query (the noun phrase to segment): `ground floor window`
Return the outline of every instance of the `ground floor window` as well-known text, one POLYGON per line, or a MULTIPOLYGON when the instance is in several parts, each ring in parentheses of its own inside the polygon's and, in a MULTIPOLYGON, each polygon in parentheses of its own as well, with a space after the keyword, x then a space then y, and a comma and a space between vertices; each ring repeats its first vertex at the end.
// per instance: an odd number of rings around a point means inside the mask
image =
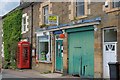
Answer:
POLYGON ((50 62, 51 58, 50 51, 50 39, 48 35, 44 35, 46 36, 38 36, 38 60, 41 61, 46 62, 50 62))
POLYGON ((104 42, 117 42, 117 29, 115 28, 109 28, 107 29, 108 28, 104 29, 104 42))

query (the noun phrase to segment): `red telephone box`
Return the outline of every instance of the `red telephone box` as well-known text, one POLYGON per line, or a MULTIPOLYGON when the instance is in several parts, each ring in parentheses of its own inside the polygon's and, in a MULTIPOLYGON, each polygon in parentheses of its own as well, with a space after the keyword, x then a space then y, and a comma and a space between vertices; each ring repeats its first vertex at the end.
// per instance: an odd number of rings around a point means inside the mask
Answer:
POLYGON ((30 68, 30 43, 26 41, 21 41, 18 43, 18 47, 17 58, 17 67, 21 69, 22 68, 30 68))

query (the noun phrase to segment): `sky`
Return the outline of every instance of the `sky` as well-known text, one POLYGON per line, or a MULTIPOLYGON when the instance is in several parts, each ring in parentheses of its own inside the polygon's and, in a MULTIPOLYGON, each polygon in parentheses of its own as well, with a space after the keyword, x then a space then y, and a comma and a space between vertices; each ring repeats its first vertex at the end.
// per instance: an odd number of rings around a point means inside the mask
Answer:
MULTIPOLYGON (((4 15, 19 5, 20 0, 0 0, 0 16, 3 16, 4 15)), ((56 1, 60 2, 59 1, 61 2, 62 1, 71 1, 69 0, 51 0, 49 1, 54 1, 52 2, 56 1)), ((96 2, 96 1, 100 2, 99 1, 101 2, 102 1, 104 2, 106 0, 94 0, 92 0, 96 2)), ((45 1, 43 0, 35 0, 39 2, 41 1, 45 1)), ((120 1, 120 0, 114 0, 116 1, 120 1)), ((25 1, 29 1, 28 0, 25 0, 25 1)), ((31 1, 33 0, 29 0, 30 1, 31 1)), ((73 0, 73 1, 74 1, 75 0, 73 0)), ((82 0, 80 0, 80 1, 81 1, 82 0)))
POLYGON ((19 6, 19 1, 21 0, 0 0, 0 16, 3 16, 4 15, 16 7, 19 6))

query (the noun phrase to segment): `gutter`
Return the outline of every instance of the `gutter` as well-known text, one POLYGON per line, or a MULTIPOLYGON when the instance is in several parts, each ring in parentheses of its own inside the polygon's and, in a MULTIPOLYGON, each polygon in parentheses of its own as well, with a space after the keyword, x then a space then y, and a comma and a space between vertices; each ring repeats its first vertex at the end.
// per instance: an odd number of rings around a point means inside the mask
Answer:
POLYGON ((79 24, 71 26, 67 26, 55 29, 49 30, 47 31, 53 31, 65 29, 76 28, 84 26, 97 25, 101 24, 99 23, 101 22, 91 22, 93 23, 89 23, 79 24))
POLYGON ((30 57, 30 67, 32 70, 32 48, 33 44, 32 46, 33 40, 33 9, 34 3, 31 3, 30 8, 31 6, 31 29, 30 33, 31 37, 31 41, 30 44, 31 42, 30 47, 30 54, 31 52, 30 57))
POLYGON ((66 29, 75 28, 86 26, 95 25, 99 25, 101 23, 97 21, 97 22, 84 23, 82 24, 70 25, 62 27, 59 27, 54 29, 46 30, 37 31, 34 33, 38 33, 42 31, 43 32, 50 32, 58 30, 62 30, 66 29))

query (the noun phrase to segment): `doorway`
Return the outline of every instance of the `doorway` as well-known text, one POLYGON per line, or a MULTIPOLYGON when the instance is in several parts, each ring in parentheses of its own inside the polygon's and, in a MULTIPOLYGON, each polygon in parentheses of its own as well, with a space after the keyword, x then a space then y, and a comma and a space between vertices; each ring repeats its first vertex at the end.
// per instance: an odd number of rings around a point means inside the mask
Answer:
POLYGON ((94 31, 92 30, 88 30, 90 31, 81 31, 68 33, 68 39, 69 41, 68 40, 69 47, 69 51, 68 49, 69 53, 69 74, 76 75, 78 75, 82 77, 93 77, 94 75, 94 31))
POLYGON ((63 70, 63 40, 59 39, 57 39, 56 42, 56 49, 55 53, 56 51, 55 60, 55 68, 57 72, 62 72, 63 70))
POLYGON ((110 78, 109 70, 109 66, 108 63, 111 62, 117 62, 117 29, 115 28, 107 28, 103 30, 103 77, 106 78, 110 78))

